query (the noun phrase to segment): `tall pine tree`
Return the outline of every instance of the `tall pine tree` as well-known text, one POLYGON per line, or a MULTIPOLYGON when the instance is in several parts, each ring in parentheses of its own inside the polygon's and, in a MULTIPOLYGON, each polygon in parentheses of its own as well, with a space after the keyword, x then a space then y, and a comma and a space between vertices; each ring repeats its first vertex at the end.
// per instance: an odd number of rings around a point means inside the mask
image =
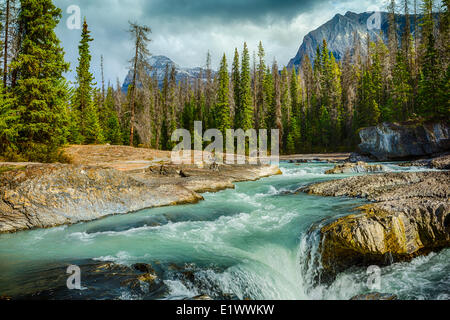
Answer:
POLYGON ((239 116, 239 121, 237 124, 237 128, 243 129, 244 131, 250 129, 254 127, 253 116, 253 107, 251 83, 250 58, 248 48, 246 43, 244 43, 244 49, 242 55, 241 73, 240 90, 240 105, 238 110, 239 116))
POLYGON ((54 6, 51 0, 22 0, 19 22, 24 31, 20 49, 20 54, 12 64, 12 69, 20 76, 13 91, 15 100, 14 106, 19 117, 18 122, 18 135, 17 144, 19 152, 27 159, 31 161, 51 162, 61 159, 61 153, 59 149, 66 141, 67 133, 67 88, 64 84, 63 73, 68 71, 70 65, 64 61, 64 52, 54 31, 61 17, 61 10, 54 6))
POLYGON ((72 118, 75 119, 80 118, 77 122, 80 127, 80 131, 83 143, 99 143, 103 142, 103 137, 98 117, 97 105, 94 100, 94 88, 95 84, 93 75, 90 71, 91 58, 89 42, 93 41, 85 18, 84 20, 79 47, 79 54, 76 81, 77 87, 75 94, 73 106, 74 114, 72 118))
POLYGON ((229 82, 228 67, 226 58, 225 53, 221 61, 218 77, 218 87, 216 107, 216 128, 221 131, 224 136, 227 129, 231 129, 230 111, 229 94, 229 82))

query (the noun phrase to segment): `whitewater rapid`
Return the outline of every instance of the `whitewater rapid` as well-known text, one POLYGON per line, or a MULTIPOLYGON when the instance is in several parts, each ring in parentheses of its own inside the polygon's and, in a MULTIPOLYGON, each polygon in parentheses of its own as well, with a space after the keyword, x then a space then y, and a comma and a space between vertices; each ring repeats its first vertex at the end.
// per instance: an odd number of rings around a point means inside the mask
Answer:
MULTIPOLYGON (((319 163, 294 165, 282 164, 283 175, 271 177, 254 182, 239 183, 235 190, 204 194, 205 201, 198 204, 145 210, 134 214, 115 216, 92 222, 43 230, 35 230, 0 236, 0 294, 23 295, 39 290, 48 290, 55 284, 47 282, 48 274, 61 270, 69 264, 81 264, 107 262, 128 266, 138 263, 158 264, 164 269, 162 282, 169 289, 158 299, 184 299, 206 294, 212 297, 234 296, 239 299, 348 299, 358 294, 368 293, 366 269, 356 269, 340 274, 333 283, 324 284, 317 281, 319 252, 317 252, 319 237, 317 232, 308 232, 314 226, 347 214, 364 200, 340 198, 327 198, 293 193, 299 188, 310 183, 334 178, 323 173, 333 165, 319 163), (183 266, 191 271, 196 281, 188 281, 169 269, 169 265, 183 266)), ((381 269, 381 292, 397 294, 401 299, 450 299, 450 249, 418 258, 409 263, 398 263, 381 269)), ((92 298, 144 299, 149 298, 144 289, 141 293, 132 292, 125 288, 112 286, 80 293, 81 297, 92 298)), ((421 168, 403 168, 393 164, 386 164, 388 171, 425 170, 421 168)), ((86 288, 95 288, 95 283, 85 283, 86 288)))

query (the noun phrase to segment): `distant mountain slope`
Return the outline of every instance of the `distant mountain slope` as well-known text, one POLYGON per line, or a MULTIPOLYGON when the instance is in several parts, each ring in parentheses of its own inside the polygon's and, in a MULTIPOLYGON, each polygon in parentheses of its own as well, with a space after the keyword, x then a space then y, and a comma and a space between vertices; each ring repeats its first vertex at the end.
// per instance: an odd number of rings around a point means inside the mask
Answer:
MULTIPOLYGON (((309 33, 305 36, 296 56, 288 64, 289 68, 296 67, 300 67, 304 55, 308 55, 312 62, 315 56, 317 46, 322 44, 324 38, 327 41, 328 47, 333 53, 337 60, 342 59, 347 49, 353 46, 354 33, 356 32, 361 40, 361 43, 364 44, 368 33, 373 40, 379 37, 381 31, 386 42, 389 27, 388 18, 388 13, 384 12, 381 13, 381 29, 377 29, 369 30, 367 24, 368 19, 373 15, 372 11, 359 14, 348 11, 345 15, 338 14, 330 20, 315 30, 309 33)), ((406 20, 405 15, 396 15, 397 32, 400 40, 406 20)), ((414 17, 412 14, 410 17, 412 35, 414 35, 414 17)), ((363 44, 362 48, 365 52, 365 47, 363 44)))
MULTIPOLYGON (((189 68, 181 67, 173 61, 165 56, 160 55, 156 56, 150 56, 149 63, 152 68, 149 74, 154 78, 156 78, 160 87, 162 86, 164 80, 166 69, 167 64, 170 70, 173 65, 176 69, 176 79, 177 83, 186 79, 192 81, 198 78, 201 72, 202 74, 202 79, 206 80, 205 73, 206 75, 206 70, 199 67, 193 68, 189 68)), ((132 72, 130 71, 123 82, 122 89, 123 93, 127 91, 132 79, 132 72)))

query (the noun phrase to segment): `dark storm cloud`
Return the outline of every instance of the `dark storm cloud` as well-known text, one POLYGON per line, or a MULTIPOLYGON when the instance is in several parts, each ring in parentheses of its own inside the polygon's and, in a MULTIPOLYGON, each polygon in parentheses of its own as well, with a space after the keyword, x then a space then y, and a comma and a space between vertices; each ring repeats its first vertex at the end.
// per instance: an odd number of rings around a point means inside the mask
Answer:
POLYGON ((146 12, 150 15, 157 18, 166 17, 172 17, 192 19, 213 20, 220 22, 226 22, 245 21, 257 24, 264 23, 275 20, 289 20, 294 18, 303 11, 309 10, 313 7, 327 1, 323 0, 250 0, 245 1, 241 0, 154 0, 146 3, 146 12))

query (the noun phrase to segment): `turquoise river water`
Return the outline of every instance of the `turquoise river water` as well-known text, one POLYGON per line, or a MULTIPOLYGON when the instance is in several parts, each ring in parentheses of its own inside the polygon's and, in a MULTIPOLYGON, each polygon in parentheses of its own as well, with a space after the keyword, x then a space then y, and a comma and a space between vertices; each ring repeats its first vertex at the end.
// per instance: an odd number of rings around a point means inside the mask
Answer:
MULTIPOLYGON (((368 293, 366 269, 358 268, 339 274, 334 282, 326 284, 314 281, 317 270, 317 232, 308 233, 312 226, 319 226, 326 221, 349 213, 364 201, 360 199, 328 198, 292 193, 301 186, 333 178, 323 173, 333 165, 319 163, 298 165, 283 163, 281 167, 284 174, 252 182, 238 183, 236 189, 204 194, 205 200, 198 204, 145 210, 133 214, 113 216, 101 220, 56 228, 0 235, 0 295, 28 298, 59 299, 188 299, 201 294, 208 294, 213 297, 231 297, 239 299, 348 299, 358 294, 368 293), (153 290, 143 287, 135 291, 111 281, 83 273, 84 267, 105 262, 128 266, 138 263, 148 263, 158 267, 163 289, 153 290), (65 286, 67 265, 80 265, 83 290, 69 291, 65 286), (192 281, 182 277, 171 266, 182 266, 192 281)), ((450 299, 450 249, 405 263, 398 263, 381 268, 380 292, 397 294, 401 299, 450 299)), ((390 171, 418 170, 401 168, 393 164, 386 164, 390 171)))

